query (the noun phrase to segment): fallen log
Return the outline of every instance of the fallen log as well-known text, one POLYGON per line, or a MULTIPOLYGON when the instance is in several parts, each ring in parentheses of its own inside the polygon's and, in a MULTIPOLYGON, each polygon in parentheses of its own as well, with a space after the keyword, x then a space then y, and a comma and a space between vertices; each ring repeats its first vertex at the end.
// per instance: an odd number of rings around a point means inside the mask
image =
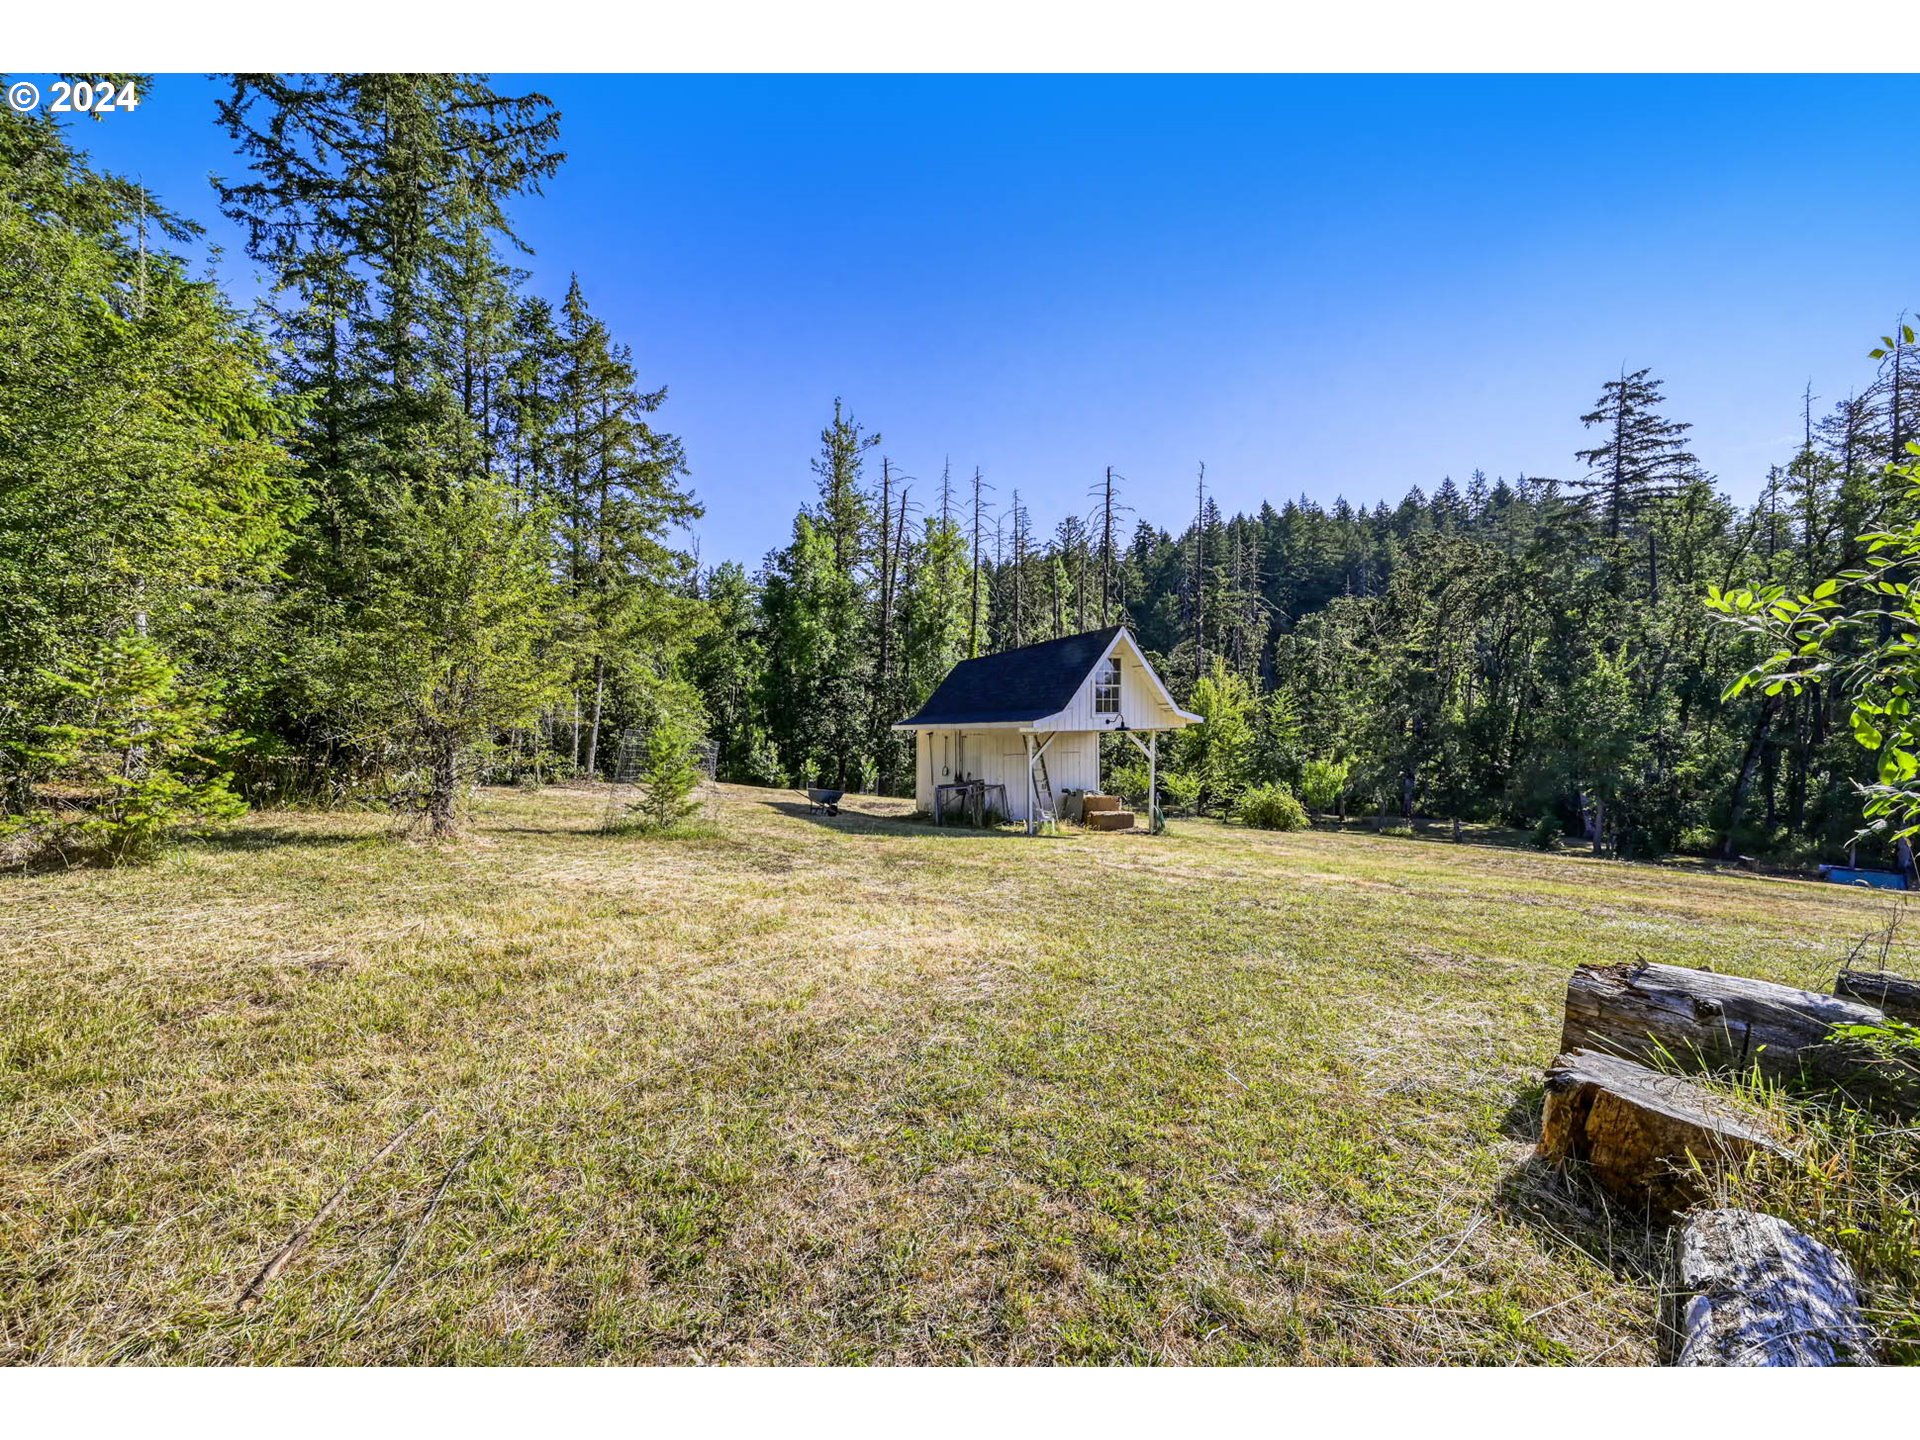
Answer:
POLYGON ((1861 1317, 1857 1281, 1845 1257, 1774 1217, 1746 1210, 1720 1209, 1698 1213, 1672 1231, 1668 1271, 1660 1302, 1660 1348, 1663 1364, 1692 1367, 1752 1367, 1874 1365, 1872 1337, 1861 1317))
POLYGON ((1619 966, 1578 966, 1568 984, 1561 1051, 1596 1050, 1688 1070, 1744 1072, 1755 1068, 1767 1080, 1839 1090, 1861 1103, 1907 1110, 1920 1103, 1920 1084, 1913 1075, 1878 1058, 1866 1045, 1833 1036, 1834 1026, 1884 1023, 1883 1012, 1857 1001, 1736 976, 1639 962, 1619 966))
POLYGON ((1837 978, 1833 992, 1838 996, 1851 997, 1876 1007, 1890 1018, 1913 1024, 1920 1024, 1920 981, 1883 971, 1865 971, 1842 969, 1837 978))
POLYGON ((1707 1199, 1705 1177, 1724 1167, 1739 1164, 1758 1149, 1785 1153, 1774 1133, 1692 1082, 1624 1058, 1586 1049, 1559 1056, 1548 1070, 1539 1156, 1557 1165, 1581 1161, 1600 1184, 1619 1199, 1663 1214, 1683 1209, 1707 1199))

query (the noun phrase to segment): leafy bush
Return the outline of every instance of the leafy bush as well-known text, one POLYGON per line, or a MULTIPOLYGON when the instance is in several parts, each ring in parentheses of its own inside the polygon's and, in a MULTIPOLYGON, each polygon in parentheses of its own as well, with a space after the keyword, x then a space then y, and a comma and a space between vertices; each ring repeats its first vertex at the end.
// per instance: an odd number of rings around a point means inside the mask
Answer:
MULTIPOLYGON (((1202 781, 1200 776, 1181 772, 1165 772, 1158 776, 1159 789, 1164 802, 1163 809, 1170 809, 1189 814, 1194 813, 1200 797, 1202 781)), ((1145 788, 1143 784, 1141 793, 1144 799, 1145 788)))
POLYGON ((1550 851, 1556 848, 1562 829, 1559 819, 1552 815, 1544 815, 1532 827, 1530 842, 1533 847, 1542 851, 1550 851))
MULTIPOLYGON (((1146 811, 1149 771, 1145 763, 1124 763, 1110 766, 1105 770, 1103 782, 1106 793, 1121 797, 1129 807, 1139 812, 1146 811)), ((1193 813, 1199 801, 1201 786, 1199 777, 1185 772, 1162 769, 1157 776, 1158 794, 1162 809, 1193 813)))
POLYGON ((1706 855, 1712 852, 1718 843, 1718 836, 1710 827, 1696 825, 1683 828, 1675 838, 1674 849, 1684 854, 1706 855))
POLYGON ((1351 767, 1350 761, 1307 760, 1301 769, 1300 798, 1309 810, 1324 813, 1337 810, 1348 783, 1351 767))
POLYGON ((1283 831, 1295 831, 1307 828, 1310 822, 1307 812, 1300 802, 1286 787, 1279 785, 1256 785, 1245 790, 1239 798, 1236 815, 1241 822, 1253 828, 1283 831))
POLYGON ((1247 781, 1256 739, 1252 723, 1258 702, 1246 678, 1231 670, 1216 656, 1208 672, 1195 686, 1187 705, 1206 722, 1175 733, 1169 746, 1166 796, 1170 804, 1186 810, 1225 814, 1232 811, 1235 800, 1247 781), (1190 797, 1174 787, 1172 772, 1177 768, 1182 777, 1191 777, 1193 788, 1190 797))
POLYGON ((748 726, 737 778, 748 784, 771 787, 785 787, 790 781, 779 755, 778 748, 760 726, 748 726))
POLYGON ((1120 797, 1132 808, 1141 809, 1145 804, 1149 778, 1147 766, 1143 763, 1122 763, 1109 766, 1104 773, 1104 787, 1107 793, 1120 797))
POLYGON ((1392 838, 1414 838, 1416 833, 1413 827, 1405 823, 1397 822, 1380 826, 1377 832, 1381 835, 1392 838))

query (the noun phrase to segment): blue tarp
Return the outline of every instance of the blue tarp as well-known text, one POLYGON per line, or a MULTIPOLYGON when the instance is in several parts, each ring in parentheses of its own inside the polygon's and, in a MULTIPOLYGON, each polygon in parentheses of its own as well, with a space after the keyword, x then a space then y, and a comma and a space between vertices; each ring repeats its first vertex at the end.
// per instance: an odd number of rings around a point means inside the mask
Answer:
POLYGON ((1835 883, 1861 885, 1877 888, 1904 890, 1908 888, 1905 877, 1897 871, 1872 870, 1830 865, 1823 865, 1819 868, 1824 879, 1835 883))

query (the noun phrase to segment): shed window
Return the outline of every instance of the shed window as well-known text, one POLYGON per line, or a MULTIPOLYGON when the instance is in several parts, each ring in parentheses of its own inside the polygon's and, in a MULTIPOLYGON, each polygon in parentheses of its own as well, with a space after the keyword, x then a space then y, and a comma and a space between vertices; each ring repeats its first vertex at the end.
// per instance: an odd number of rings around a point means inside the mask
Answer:
POLYGON ((1116 656, 1105 662, 1096 676, 1094 694, 1094 712, 1101 715, 1119 714, 1121 705, 1120 661, 1116 656))

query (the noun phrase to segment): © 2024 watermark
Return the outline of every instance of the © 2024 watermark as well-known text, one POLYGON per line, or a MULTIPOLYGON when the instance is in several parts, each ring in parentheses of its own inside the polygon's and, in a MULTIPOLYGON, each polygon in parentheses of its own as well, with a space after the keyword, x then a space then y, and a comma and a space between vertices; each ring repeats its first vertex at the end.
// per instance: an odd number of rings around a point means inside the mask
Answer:
POLYGON ((7 103, 15 112, 31 113, 43 106, 49 114, 85 114, 100 116, 136 110, 140 102, 137 83, 132 80, 105 78, 91 80, 62 77, 49 80, 44 86, 31 80, 10 80, 6 90, 7 103))

